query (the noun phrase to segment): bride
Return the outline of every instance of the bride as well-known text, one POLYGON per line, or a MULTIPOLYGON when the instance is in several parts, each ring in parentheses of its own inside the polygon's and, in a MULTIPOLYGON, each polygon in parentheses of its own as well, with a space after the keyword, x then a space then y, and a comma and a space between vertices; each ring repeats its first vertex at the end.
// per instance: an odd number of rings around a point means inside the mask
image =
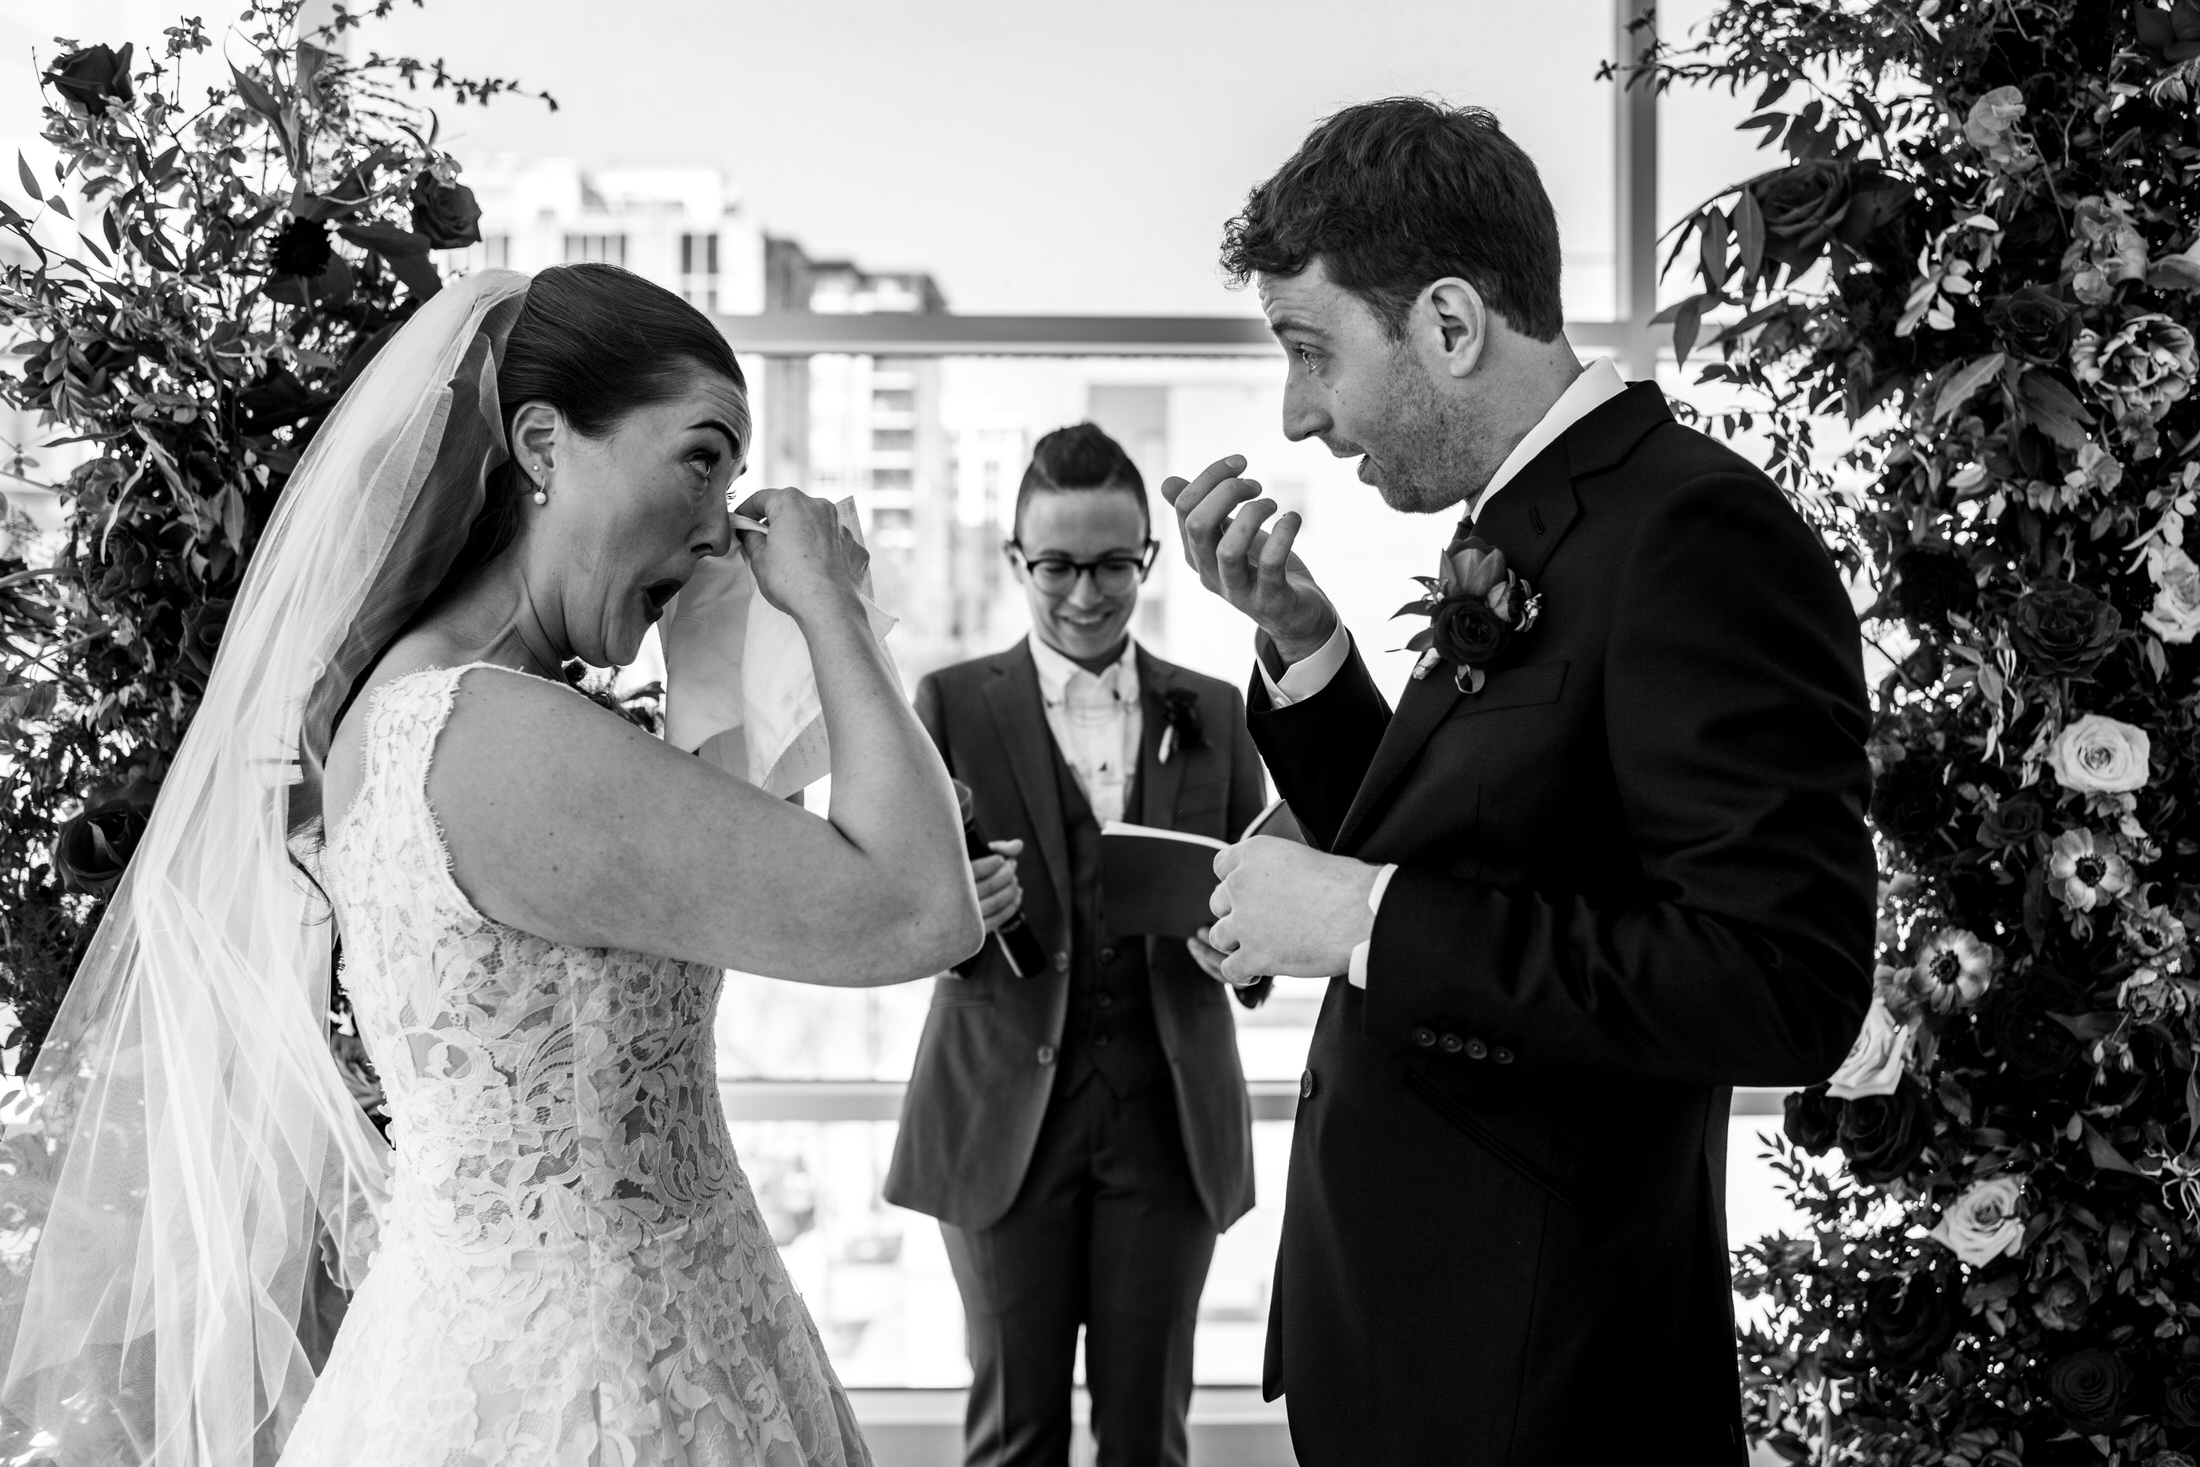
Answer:
POLYGON ((621 665, 700 561, 736 548, 727 495, 750 441, 745 384, 731 351, 707 319, 669 293, 610 266, 473 274, 427 302, 360 378, 304 456, 257 555, 193 728, 39 1063, 0 1178, 8 1226, 37 1241, 0 1318, 8 1412, 58 1464, 607 1467, 801 1467, 869 1461, 846 1401, 734 1159, 717 1099, 710 1021, 723 968, 845 986, 909 980, 948 967, 982 937, 949 781, 900 690, 858 594, 864 555, 825 503, 792 490, 765 490, 740 507, 769 528, 738 536, 764 594, 807 639, 835 762, 829 823, 649 737, 563 686, 563 660, 621 665), (387 1150, 351 1102, 323 1039, 332 944, 392 1117, 387 1150), (358 1290, 318 1383, 296 1334, 308 1270, 328 1263, 358 1290))

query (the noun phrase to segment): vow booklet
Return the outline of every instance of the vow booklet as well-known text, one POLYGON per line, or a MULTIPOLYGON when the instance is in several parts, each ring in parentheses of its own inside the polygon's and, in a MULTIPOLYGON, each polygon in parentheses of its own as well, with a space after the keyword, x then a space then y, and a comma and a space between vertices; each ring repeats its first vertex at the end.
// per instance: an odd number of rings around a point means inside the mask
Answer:
MULTIPOLYGON (((1144 935, 1189 938, 1214 921, 1210 903, 1218 883, 1213 870, 1215 858, 1227 843, 1209 837, 1111 820, 1102 827, 1102 887, 1107 926, 1113 936, 1144 935)), ((1246 830, 1245 837, 1264 835, 1306 843, 1287 805, 1279 799, 1262 812, 1246 830)))

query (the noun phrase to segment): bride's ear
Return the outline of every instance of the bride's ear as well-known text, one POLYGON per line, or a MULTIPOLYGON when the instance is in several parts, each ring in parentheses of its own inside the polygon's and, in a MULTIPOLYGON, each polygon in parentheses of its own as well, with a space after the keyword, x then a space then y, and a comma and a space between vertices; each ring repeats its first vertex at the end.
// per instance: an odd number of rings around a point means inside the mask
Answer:
POLYGON ((1423 327, 1444 372, 1455 378, 1463 378, 1473 373, 1488 343, 1491 317, 1479 292, 1470 282, 1458 277, 1446 277, 1435 282, 1424 291, 1416 313, 1423 316, 1423 327))
POLYGON ((511 424, 511 453, 523 476, 533 485, 542 486, 554 469, 563 420, 555 408, 544 402, 531 401, 521 405, 513 416, 511 424))

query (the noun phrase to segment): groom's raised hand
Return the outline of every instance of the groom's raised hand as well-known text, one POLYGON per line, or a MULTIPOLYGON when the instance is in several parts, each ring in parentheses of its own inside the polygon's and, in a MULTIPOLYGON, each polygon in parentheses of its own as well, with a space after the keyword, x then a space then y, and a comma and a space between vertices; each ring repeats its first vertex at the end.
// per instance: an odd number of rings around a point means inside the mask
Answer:
POLYGON ((1219 883, 1210 903, 1217 920, 1209 930, 1208 942, 1224 954, 1221 977, 1237 986, 1264 975, 1326 977, 1347 974, 1354 948, 1371 935, 1374 917, 1367 900, 1381 868, 1361 861, 1325 854, 1293 841, 1258 835, 1219 852, 1214 867, 1219 883))
POLYGON ((1337 614, 1292 548, 1303 521, 1296 512, 1285 513, 1264 528, 1279 506, 1262 495, 1257 480, 1238 477, 1247 465, 1243 456, 1234 455, 1215 462, 1190 482, 1174 476, 1163 481, 1160 492, 1176 514, 1185 558, 1207 587, 1255 622, 1270 638, 1286 663, 1298 662, 1323 647, 1337 627, 1337 614))

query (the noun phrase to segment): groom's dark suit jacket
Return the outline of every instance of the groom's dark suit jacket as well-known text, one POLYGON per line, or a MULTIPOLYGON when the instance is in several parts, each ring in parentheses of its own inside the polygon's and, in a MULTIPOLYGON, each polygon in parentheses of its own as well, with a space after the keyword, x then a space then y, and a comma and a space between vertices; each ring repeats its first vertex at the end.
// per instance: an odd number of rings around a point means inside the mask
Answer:
MULTIPOLYGON (((920 682, 915 709, 953 774, 971 787, 979 827, 992 840, 1020 839, 1024 918, 1057 963, 1054 972, 1018 979, 991 938, 959 976, 942 976, 920 1041, 884 1195, 889 1201, 969 1229, 989 1228, 1009 1210, 1024 1179, 1066 1054, 1071 983, 1072 871, 1056 752, 1028 643, 941 670, 920 682)), ((1249 1107, 1227 989, 1201 972, 1180 940, 1134 939, 1144 945, 1152 1018, 1174 1092, 1187 1162, 1201 1203, 1217 1230, 1226 1229, 1254 1203, 1249 1107)), ((1140 762, 1135 781, 1136 822, 1226 840, 1241 832, 1263 808, 1264 781, 1258 756, 1245 734, 1241 701, 1230 685, 1155 658, 1140 648, 1136 659, 1143 707, 1140 762), (1171 689, 1194 692, 1204 733, 1199 744, 1159 760, 1171 689)))
POLYGON ((1500 653, 1480 694, 1460 694, 1444 667, 1409 685, 1393 714, 1357 656, 1315 697, 1276 709, 1256 679, 1248 721, 1263 756, 1310 837, 1335 852, 1400 867, 1378 911, 1364 990, 1332 981, 1302 1083, 1268 1343, 1267 1394, 1285 1393, 1301 1463, 1536 1467, 1649 1458, 1709 1465, 1744 1461, 1722 1203, 1730 1086, 1815 1083, 1839 1065, 1868 1005, 1876 869, 1865 826, 1867 720, 1856 621, 1827 553, 1769 479, 1727 449, 1673 421, 1655 385, 1636 384, 1577 423, 1490 499, 1476 527, 1543 596, 1541 619, 1500 653))

